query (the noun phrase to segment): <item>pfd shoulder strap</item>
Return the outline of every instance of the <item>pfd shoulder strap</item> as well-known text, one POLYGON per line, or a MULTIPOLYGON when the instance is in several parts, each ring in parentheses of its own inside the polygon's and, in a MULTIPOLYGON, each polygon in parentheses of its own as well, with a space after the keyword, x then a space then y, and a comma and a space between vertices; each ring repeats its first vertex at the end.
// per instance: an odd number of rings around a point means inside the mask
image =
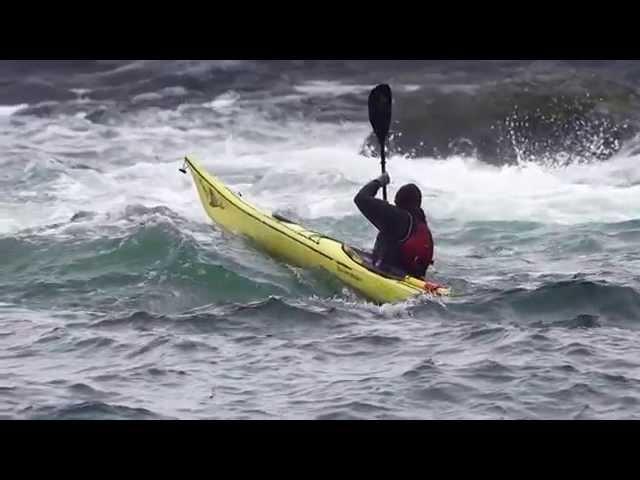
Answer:
POLYGON ((413 216, 411 213, 407 212, 408 216, 409 214, 410 220, 409 227, 406 235, 405 236, 399 243, 403 244, 402 243, 406 242, 413 232, 413 227, 414 221, 413 216))

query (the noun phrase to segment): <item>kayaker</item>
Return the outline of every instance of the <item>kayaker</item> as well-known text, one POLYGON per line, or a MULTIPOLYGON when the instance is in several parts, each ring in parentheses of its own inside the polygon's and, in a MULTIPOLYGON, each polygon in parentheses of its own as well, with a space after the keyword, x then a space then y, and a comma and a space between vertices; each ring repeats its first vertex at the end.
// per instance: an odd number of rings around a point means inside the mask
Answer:
POLYGON ((395 198, 395 206, 375 197, 379 189, 390 183, 389 174, 385 173, 364 186, 354 198, 354 202, 363 215, 379 230, 373 250, 373 256, 376 267, 389 271, 400 270, 417 277, 424 277, 428 266, 433 264, 433 239, 424 212, 421 207, 422 195, 420 189, 414 184, 406 184, 397 191, 395 198))

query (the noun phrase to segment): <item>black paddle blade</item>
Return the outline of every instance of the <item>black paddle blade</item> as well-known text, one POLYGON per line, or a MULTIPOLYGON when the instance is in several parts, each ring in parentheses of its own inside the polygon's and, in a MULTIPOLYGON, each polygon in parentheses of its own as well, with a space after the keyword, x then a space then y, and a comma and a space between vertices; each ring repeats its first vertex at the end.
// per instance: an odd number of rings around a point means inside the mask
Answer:
POLYGON ((375 87, 371 92, 368 100, 369 118, 374 131, 380 143, 381 148, 384 148, 384 144, 390 128, 392 96, 390 87, 386 84, 382 84, 375 87))

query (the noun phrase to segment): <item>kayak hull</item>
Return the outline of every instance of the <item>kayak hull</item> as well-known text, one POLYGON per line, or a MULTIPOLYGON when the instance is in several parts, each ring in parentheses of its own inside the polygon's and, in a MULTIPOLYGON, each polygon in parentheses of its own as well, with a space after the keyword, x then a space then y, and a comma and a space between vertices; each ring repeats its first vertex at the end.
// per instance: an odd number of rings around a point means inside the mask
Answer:
POLYGON ((185 162, 191 173, 203 207, 210 219, 231 233, 249 238, 254 243, 269 254, 290 264, 305 268, 325 270, 368 299, 378 303, 391 303, 405 300, 418 295, 427 294, 438 296, 449 295, 449 288, 410 276, 398 277, 378 271, 366 262, 367 254, 322 234, 307 229, 300 225, 278 216, 269 214, 258 209, 233 192, 215 177, 206 172, 196 160, 190 157, 185 157, 185 162))

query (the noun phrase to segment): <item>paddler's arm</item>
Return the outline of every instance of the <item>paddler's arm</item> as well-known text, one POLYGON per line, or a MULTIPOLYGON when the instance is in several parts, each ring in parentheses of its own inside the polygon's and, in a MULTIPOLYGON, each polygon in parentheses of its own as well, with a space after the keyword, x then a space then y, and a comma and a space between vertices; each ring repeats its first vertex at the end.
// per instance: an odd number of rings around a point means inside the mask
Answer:
POLYGON ((389 184, 389 178, 386 173, 368 183, 358 192, 354 199, 355 204, 361 212, 381 233, 389 238, 394 238, 401 239, 405 237, 410 226, 410 217, 407 212, 382 200, 375 197, 379 189, 385 184, 389 184))

